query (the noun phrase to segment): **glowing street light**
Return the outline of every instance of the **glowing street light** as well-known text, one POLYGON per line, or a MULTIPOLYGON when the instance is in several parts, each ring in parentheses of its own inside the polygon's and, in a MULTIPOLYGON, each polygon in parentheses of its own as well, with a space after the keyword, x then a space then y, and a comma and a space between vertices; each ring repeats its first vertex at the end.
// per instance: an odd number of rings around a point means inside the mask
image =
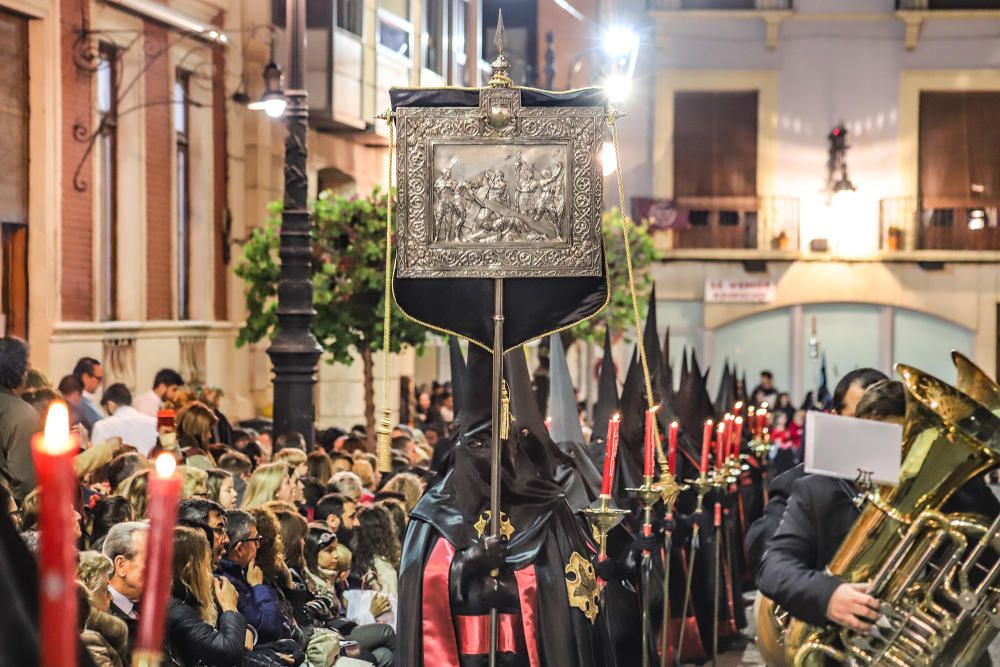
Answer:
POLYGON ((283 115, 287 106, 287 101, 283 88, 283 74, 280 67, 273 60, 266 65, 263 74, 265 88, 259 100, 248 104, 248 110, 263 111, 271 118, 278 118, 283 115))

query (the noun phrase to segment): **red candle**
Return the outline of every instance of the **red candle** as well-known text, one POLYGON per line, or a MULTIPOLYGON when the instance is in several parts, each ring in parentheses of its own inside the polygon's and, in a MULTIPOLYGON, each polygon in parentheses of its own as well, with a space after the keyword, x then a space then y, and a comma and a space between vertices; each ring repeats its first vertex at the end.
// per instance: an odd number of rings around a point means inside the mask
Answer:
POLYGON ((672 421, 669 428, 668 451, 668 464, 671 473, 676 475, 677 471, 676 465, 677 443, 679 428, 678 422, 672 421))
POLYGON ((732 452, 738 455, 742 444, 744 422, 743 418, 738 416, 735 420, 736 436, 732 452))
POLYGON ((78 632, 77 627, 76 554, 73 499, 78 487, 72 463, 77 448, 69 433, 69 417, 67 405, 56 401, 49 408, 43 434, 33 437, 33 453, 40 490, 40 524, 39 569, 42 667, 76 667, 78 632))
POLYGON ((548 416, 545 420, 545 425, 547 430, 550 431, 551 429, 552 422, 552 418, 548 416))
POLYGON ((146 579, 139 618, 138 637, 136 644, 136 656, 149 659, 150 664, 157 664, 162 651, 168 599, 172 577, 172 556, 174 531, 182 481, 179 475, 175 475, 176 459, 168 452, 156 457, 155 474, 150 475, 148 485, 148 513, 150 524, 147 550, 146 579))
POLYGON ((654 475, 654 466, 656 441, 655 436, 656 426, 655 419, 656 407, 646 410, 645 417, 645 437, 644 460, 644 476, 651 477, 654 475))
POLYGON ((724 457, 724 454, 726 425, 725 421, 719 423, 716 430, 716 457, 715 461, 716 469, 720 467, 724 457))
POLYGON ((606 450, 603 471, 601 491, 601 495, 611 495, 611 491, 613 482, 619 440, 620 424, 620 416, 616 413, 609 422, 606 443, 606 450))
POLYGON ((713 427, 713 421, 710 419, 705 422, 704 427, 700 469, 701 473, 707 473, 708 470, 709 454, 711 447, 713 427))
POLYGON ((735 424, 733 414, 727 414, 725 421, 725 430, 723 448, 723 458, 726 459, 730 456, 732 448, 732 442, 734 434, 734 430, 735 424))
POLYGON ((741 412, 744 405, 742 401, 737 401, 734 406, 734 410, 733 411, 736 417, 741 416, 741 412))

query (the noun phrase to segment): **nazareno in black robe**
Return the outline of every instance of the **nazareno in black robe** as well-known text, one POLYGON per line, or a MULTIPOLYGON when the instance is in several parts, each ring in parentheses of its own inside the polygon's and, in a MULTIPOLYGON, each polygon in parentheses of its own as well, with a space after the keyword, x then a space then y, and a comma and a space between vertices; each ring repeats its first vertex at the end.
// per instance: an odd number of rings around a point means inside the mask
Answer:
MULTIPOLYGON (((508 543, 505 571, 530 572, 535 582, 534 609, 525 609, 523 596, 521 614, 535 619, 530 628, 526 625, 525 640, 534 648, 539 667, 601 667, 608 663, 602 652, 599 623, 591 623, 580 609, 570 607, 564 569, 574 551, 589 559, 594 552, 594 544, 574 516, 560 486, 554 480, 549 453, 540 449, 537 440, 515 423, 503 451, 501 507, 516 530, 508 543)), ((462 428, 441 472, 413 510, 404 545, 400 570, 397 647, 394 664, 409 667, 446 667, 439 662, 431 663, 425 657, 445 655, 439 648, 424 643, 439 640, 441 628, 430 627, 438 621, 423 618, 428 610, 439 616, 442 609, 451 607, 448 599, 424 600, 425 565, 441 539, 459 552, 472 546, 478 538, 473 526, 489 506, 490 394, 491 355, 470 345, 468 365, 469 392, 460 421, 462 428)))

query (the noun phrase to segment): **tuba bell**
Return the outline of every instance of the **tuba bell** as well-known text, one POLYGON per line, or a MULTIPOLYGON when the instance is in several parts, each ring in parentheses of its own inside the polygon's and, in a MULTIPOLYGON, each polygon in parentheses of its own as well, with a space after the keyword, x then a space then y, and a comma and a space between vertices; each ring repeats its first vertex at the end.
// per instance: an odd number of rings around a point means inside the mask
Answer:
POLYGON ((928 667, 935 665, 969 665, 980 657, 1000 628, 1000 581, 1000 517, 990 523, 978 516, 945 514, 941 508, 960 487, 977 476, 1000 465, 1000 418, 989 409, 1000 406, 1000 388, 962 355, 954 355, 962 391, 907 365, 896 366, 906 391, 906 417, 903 435, 903 462, 898 487, 871 490, 865 507, 828 567, 828 572, 849 582, 871 582, 873 596, 881 602, 881 617, 871 634, 841 628, 815 627, 793 618, 785 635, 785 659, 795 667, 815 667, 835 663, 855 666, 928 667))

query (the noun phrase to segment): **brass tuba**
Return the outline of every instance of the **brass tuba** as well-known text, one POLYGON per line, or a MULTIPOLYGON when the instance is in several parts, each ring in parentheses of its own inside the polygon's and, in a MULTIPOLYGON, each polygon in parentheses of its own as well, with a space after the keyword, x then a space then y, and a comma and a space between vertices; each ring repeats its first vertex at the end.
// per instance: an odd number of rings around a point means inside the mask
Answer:
POLYGON ((899 486, 871 491, 868 502, 827 569, 848 582, 871 582, 873 595, 882 603, 882 617, 871 635, 841 628, 821 628, 793 619, 784 638, 788 663, 796 667, 815 667, 835 662, 850 665, 906 667, 972 664, 986 649, 1000 627, 997 607, 1000 602, 1000 518, 988 524, 981 517, 943 514, 941 508, 954 492, 981 473, 1000 466, 1000 419, 988 408, 1000 405, 1000 389, 963 356, 954 355, 959 371, 958 385, 972 396, 905 364, 896 366, 906 390, 907 409, 903 437, 903 461, 899 486))

